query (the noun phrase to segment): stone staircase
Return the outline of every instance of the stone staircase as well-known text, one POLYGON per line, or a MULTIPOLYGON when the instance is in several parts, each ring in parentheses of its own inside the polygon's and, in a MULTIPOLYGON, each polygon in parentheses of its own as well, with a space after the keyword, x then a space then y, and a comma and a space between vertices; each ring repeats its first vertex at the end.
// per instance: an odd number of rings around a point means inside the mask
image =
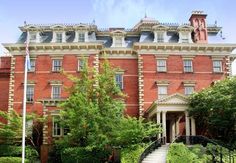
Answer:
POLYGON ((166 159, 168 150, 169 144, 165 144, 167 145, 162 145, 162 146, 155 150, 151 153, 145 158, 144 159, 142 162, 143 163, 166 163, 166 159))

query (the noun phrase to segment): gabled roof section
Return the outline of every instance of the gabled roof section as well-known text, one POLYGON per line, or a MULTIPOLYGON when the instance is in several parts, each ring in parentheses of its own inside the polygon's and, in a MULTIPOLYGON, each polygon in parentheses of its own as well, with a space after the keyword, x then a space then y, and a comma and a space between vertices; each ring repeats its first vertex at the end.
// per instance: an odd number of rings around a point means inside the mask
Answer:
POLYGON ((182 24, 184 25, 180 25, 177 29, 179 31, 193 31, 194 29, 195 28, 187 24, 182 24))
POLYGON ((159 104, 188 104, 188 97, 183 95, 179 93, 174 93, 176 94, 173 94, 164 98, 160 99, 154 102, 158 105, 159 104))
POLYGON ((156 31, 164 31, 168 30, 169 27, 165 25, 161 24, 159 24, 152 27, 152 29, 156 31))
POLYGON ((152 26, 160 24, 159 21, 158 21, 153 18, 147 17, 145 16, 144 18, 140 20, 140 22, 136 24, 133 28, 133 30, 138 30, 142 27, 148 26, 152 26))

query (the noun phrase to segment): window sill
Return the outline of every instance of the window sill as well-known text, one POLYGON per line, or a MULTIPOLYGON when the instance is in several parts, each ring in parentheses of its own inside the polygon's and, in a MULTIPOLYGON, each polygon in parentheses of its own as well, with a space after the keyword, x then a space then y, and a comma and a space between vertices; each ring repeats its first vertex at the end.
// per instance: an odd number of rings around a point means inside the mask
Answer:
POLYGON ((27 104, 33 104, 35 102, 31 101, 26 101, 27 104))
POLYGON ((61 71, 62 70, 58 71, 53 70, 50 72, 55 73, 60 73, 61 71))
POLYGON ((214 74, 223 74, 225 72, 211 72, 214 74))

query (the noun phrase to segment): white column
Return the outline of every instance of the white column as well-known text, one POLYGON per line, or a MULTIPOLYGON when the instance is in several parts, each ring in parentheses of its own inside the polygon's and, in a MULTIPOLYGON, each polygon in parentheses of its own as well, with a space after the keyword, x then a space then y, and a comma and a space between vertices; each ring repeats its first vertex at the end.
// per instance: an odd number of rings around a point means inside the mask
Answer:
POLYGON ((186 132, 186 136, 190 136, 190 124, 188 112, 186 110, 185 115, 185 124, 186 132))
POLYGON ((175 128, 175 126, 176 124, 174 119, 172 122, 171 128, 171 132, 172 136, 171 141, 174 141, 175 137, 175 131, 176 133, 175 128))
POLYGON ((191 118, 191 135, 194 136, 196 135, 196 129, 195 124, 195 120, 192 116, 191 118))
POLYGON ((62 42, 66 42, 66 35, 64 30, 62 33, 62 42))
POLYGON ((75 31, 75 36, 73 42, 78 42, 78 31, 75 31))
POLYGON ((181 118, 180 116, 178 119, 177 117, 176 126, 176 135, 179 135, 179 122, 181 118))
POLYGON ((89 41, 88 36, 88 31, 86 31, 84 32, 85 42, 88 42, 89 41))
MULTIPOLYGON (((157 117, 157 124, 160 124, 161 121, 160 116, 160 112, 157 112, 156 117, 157 115, 156 119, 157 117)), ((162 137, 160 136, 162 135, 158 134, 158 138, 162 137)))
POLYGON ((165 138, 164 145, 166 142, 166 111, 163 111, 162 114, 162 120, 163 134, 163 138, 165 138))
POLYGON ((154 38, 153 42, 157 42, 157 32, 155 30, 154 34, 154 38))

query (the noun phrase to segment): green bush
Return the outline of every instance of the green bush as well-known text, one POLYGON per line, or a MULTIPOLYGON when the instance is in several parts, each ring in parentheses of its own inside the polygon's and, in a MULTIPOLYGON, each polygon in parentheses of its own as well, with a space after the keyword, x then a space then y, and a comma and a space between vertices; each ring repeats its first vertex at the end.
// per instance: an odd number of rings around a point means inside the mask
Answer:
POLYGON ((167 163, 190 163, 196 161, 198 157, 197 156, 197 155, 193 153, 182 143, 174 143, 170 145, 167 157, 167 163))
MULTIPOLYGON (((0 157, 21 157, 22 153, 22 148, 21 146, 7 145, 3 144, 5 145, 0 145, 0 157)), ((25 152, 25 157, 30 160, 36 160, 39 156, 37 151, 31 147, 29 146, 27 146, 25 152)))
MULTIPOLYGON (((23 160, 19 157, 0 157, 0 163, 21 163, 22 161, 23 160)), ((29 160, 25 159, 25 163, 29 163, 29 160)))
POLYGON ((124 147, 121 151, 121 162, 124 163, 133 163, 138 162, 140 156, 147 146, 146 144, 144 145, 138 145, 132 146, 125 148, 124 147))
POLYGON ((110 152, 102 150, 94 150, 90 151, 83 147, 72 147, 70 148, 66 148, 63 150, 62 151, 61 155, 61 159, 63 163, 75 163, 73 162, 82 163, 101 163, 105 162, 108 158, 110 154, 110 152))

